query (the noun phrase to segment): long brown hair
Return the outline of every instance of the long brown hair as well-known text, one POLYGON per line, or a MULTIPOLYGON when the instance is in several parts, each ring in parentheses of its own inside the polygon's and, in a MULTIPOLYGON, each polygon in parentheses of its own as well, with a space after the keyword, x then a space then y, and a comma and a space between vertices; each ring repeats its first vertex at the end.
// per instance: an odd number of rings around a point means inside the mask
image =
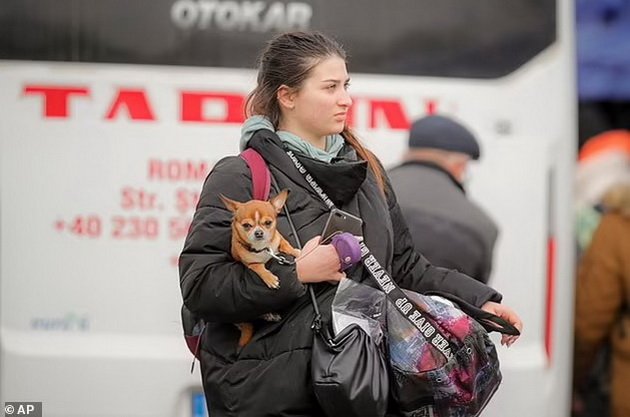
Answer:
MULTIPOLYGON (((269 42, 259 58, 257 81, 257 87, 248 95, 245 108, 246 116, 261 115, 268 117, 276 129, 279 125, 281 113, 277 97, 277 91, 283 85, 297 91, 308 77, 315 66, 327 58, 337 56, 347 61, 346 53, 339 43, 319 32, 289 32, 278 35, 269 42)), ((346 126, 341 133, 348 144, 354 148, 360 158, 367 161, 369 169, 373 172, 380 190, 385 194, 385 175, 382 168, 375 155, 364 147, 354 133, 346 126)))

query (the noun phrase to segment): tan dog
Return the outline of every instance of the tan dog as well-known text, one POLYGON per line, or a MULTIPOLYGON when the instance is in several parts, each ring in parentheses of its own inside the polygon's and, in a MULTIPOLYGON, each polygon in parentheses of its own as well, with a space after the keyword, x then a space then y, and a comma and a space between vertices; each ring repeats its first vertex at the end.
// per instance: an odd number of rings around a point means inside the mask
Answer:
MULTIPOLYGON (((234 259, 242 263, 257 274, 268 287, 274 289, 279 288, 279 278, 265 268, 265 264, 272 256, 270 251, 274 254, 281 252, 296 257, 300 255, 300 251, 292 247, 289 243, 277 230, 276 225, 277 217, 285 203, 288 195, 288 190, 285 189, 268 201, 253 200, 243 203, 237 202, 222 195, 220 197, 225 206, 233 213, 232 228, 231 253, 234 259)), ((241 323, 237 325, 241 331, 241 335, 238 346, 243 347, 250 341, 253 335, 253 325, 249 323, 241 323)), ((264 318, 268 320, 278 320, 277 315, 267 313, 264 318)))

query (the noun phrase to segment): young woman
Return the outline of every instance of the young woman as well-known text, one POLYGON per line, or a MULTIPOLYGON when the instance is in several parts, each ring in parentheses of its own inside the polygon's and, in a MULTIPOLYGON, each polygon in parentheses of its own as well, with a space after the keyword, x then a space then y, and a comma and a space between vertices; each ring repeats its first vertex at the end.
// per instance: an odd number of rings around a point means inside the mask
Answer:
MULTIPOLYGON (((249 116, 242 129, 241 148, 252 147, 264 157, 277 184, 273 194, 286 187, 291 191, 286 204, 304 249, 294 265, 284 265, 271 260, 266 267, 280 279, 280 289, 270 289, 252 272, 230 256, 231 215, 219 198, 220 194, 239 202, 252 199, 251 172, 240 157, 228 157, 218 162, 204 184, 199 204, 180 259, 180 279, 185 305, 208 322, 201 346, 201 365, 204 389, 211 416, 322 416, 313 392, 310 379, 313 310, 305 284, 314 284, 325 323, 331 320, 330 306, 335 292, 334 283, 344 277, 336 251, 331 245, 319 245, 318 241, 330 209, 297 169, 286 151, 291 151, 337 207, 361 217, 364 223, 363 237, 372 253, 401 287, 418 291, 439 290, 454 294, 474 305, 503 317, 520 329, 520 319, 512 310, 500 304, 501 294, 461 273, 432 266, 416 250, 386 176, 376 157, 364 148, 347 127, 346 120, 352 101, 347 91, 349 83, 344 51, 336 42, 319 33, 296 32, 279 35, 268 44, 261 57, 256 87, 249 96, 247 111, 249 116), (233 323, 256 322, 253 340, 242 349, 238 348, 239 331, 233 323), (271 311, 283 317, 279 322, 262 321, 258 317, 271 311)), ((297 243, 285 216, 279 216, 278 229, 293 245, 297 243)), ((361 265, 350 271, 348 278, 367 283, 372 279, 361 265)), ((517 338, 504 336, 501 342, 510 346, 517 338)))

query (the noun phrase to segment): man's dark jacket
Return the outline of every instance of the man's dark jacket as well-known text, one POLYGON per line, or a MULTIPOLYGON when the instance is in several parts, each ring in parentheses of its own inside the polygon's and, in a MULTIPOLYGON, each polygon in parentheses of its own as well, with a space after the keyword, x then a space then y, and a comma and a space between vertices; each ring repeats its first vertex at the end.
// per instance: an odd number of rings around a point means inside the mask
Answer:
MULTIPOLYGON (((280 289, 268 289, 256 274, 232 259, 230 254, 231 214, 220 201, 219 194, 241 202, 252 199, 251 172, 240 157, 228 157, 218 162, 206 180, 180 260, 180 283, 185 306, 209 322, 203 337, 201 352, 201 366, 204 389, 212 417, 237 416, 318 416, 322 414, 314 396, 310 379, 310 367, 313 311, 306 288, 297 278, 294 265, 281 265, 271 259, 266 267, 280 278, 280 289), (252 341, 239 351, 237 347, 239 332, 233 323, 253 322, 256 328, 252 341), (279 322, 266 322, 258 318, 266 312, 278 312, 283 319, 279 322)), ((343 156, 328 164, 305 157, 299 158, 338 207, 360 216, 364 221, 364 238, 371 251, 400 286, 418 291, 437 289, 455 294, 477 307, 489 300, 500 301, 501 296, 490 288, 457 272, 431 266, 426 259, 414 251, 413 245, 393 192, 388 192, 385 200, 364 161, 357 162, 355 151, 348 147, 342 151, 343 156)), ((248 144, 260 152, 266 160, 280 189, 290 188, 287 204, 302 244, 322 232, 328 213, 327 207, 290 161, 275 133, 261 129, 248 144)), ((336 286, 324 283, 316 285, 317 298, 325 320, 330 321, 330 308, 336 286)), ((279 216, 278 228, 294 246, 296 241, 284 216, 279 216)), ((347 274, 355 281, 370 283, 369 275, 359 266, 347 274)))
POLYGON ((409 161, 389 171, 390 180, 407 223, 417 249, 433 264, 460 271, 485 283, 488 281, 492 267, 493 250, 498 234, 498 228, 490 217, 476 204, 466 196, 462 185, 449 173, 437 165, 429 162, 409 161))

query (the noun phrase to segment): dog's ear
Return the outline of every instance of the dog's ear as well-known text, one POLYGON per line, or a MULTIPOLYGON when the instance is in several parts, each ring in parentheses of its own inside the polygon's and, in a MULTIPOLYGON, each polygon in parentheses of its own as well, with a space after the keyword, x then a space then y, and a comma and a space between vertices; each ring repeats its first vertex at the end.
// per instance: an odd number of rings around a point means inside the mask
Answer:
POLYGON ((228 210, 232 212, 233 213, 235 213, 242 204, 236 201, 230 199, 221 194, 219 196, 221 200, 228 210))
POLYGON ((285 203, 289 193, 289 189, 283 189, 281 192, 274 197, 269 200, 269 201, 276 210, 277 213, 280 213, 285 203))

